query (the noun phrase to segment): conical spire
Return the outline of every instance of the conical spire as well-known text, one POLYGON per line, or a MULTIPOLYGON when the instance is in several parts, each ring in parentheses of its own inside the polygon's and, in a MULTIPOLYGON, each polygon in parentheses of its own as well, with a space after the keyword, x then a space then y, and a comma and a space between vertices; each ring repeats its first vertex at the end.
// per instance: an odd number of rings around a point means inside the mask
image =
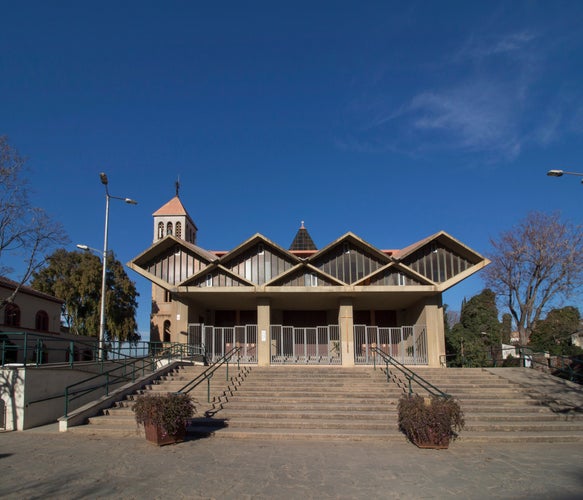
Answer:
POLYGON ((314 250, 318 250, 307 230, 304 225, 304 221, 302 221, 301 226, 296 235, 289 249, 291 251, 314 250))

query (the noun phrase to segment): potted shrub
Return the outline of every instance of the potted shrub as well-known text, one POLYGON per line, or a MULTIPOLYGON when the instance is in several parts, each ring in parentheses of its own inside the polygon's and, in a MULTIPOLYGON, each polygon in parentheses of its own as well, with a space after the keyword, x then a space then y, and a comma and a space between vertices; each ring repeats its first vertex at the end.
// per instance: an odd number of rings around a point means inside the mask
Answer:
POLYGON ((186 433, 186 428, 188 421, 195 413, 195 408, 193 400, 188 394, 178 393, 169 393, 165 394, 146 394, 138 397, 133 408, 137 424, 143 424, 147 440, 159 445, 168 444, 184 441, 186 433))
POLYGON ((448 448, 450 440, 457 438, 457 433, 463 429, 465 423, 462 410, 458 402, 450 397, 422 397, 418 395, 407 395, 400 398, 398 405, 398 413, 399 429, 406 435, 408 439, 421 448, 448 448))

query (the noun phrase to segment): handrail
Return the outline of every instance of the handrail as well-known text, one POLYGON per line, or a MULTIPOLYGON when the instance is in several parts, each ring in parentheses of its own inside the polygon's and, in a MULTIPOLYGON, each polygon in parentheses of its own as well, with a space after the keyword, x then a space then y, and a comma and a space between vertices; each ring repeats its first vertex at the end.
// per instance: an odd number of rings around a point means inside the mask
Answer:
MULTIPOLYGON (((241 351, 241 347, 235 347, 226 353, 218 360, 211 365, 204 371, 186 384, 175 393, 185 393, 187 394, 199 385, 206 380, 207 382, 207 399, 210 403, 210 382, 216 370, 224 364, 226 364, 226 378, 228 381, 228 374, 229 362, 235 354, 237 354, 241 351)), ((239 365, 240 355, 237 358, 237 367, 239 370, 239 365)))
POLYGON ((64 417, 68 417, 69 403, 82 396, 99 389, 105 388, 105 396, 109 395, 109 389, 110 385, 122 381, 130 380, 135 382, 136 374, 141 371, 142 375, 151 367, 153 372, 156 366, 157 360, 152 358, 133 358, 125 363, 111 369, 88 378, 70 385, 65 388, 64 396, 65 400, 64 417), (77 390, 70 390, 77 386, 105 377, 105 382, 89 386, 85 386, 77 390), (130 364, 132 368, 128 374, 125 370, 130 364), (141 360, 142 366, 138 368, 135 367, 141 360), (121 375, 114 373, 123 370, 121 375))
MULTIPOLYGON (((389 365, 392 365, 404 375, 408 383, 408 391, 410 395, 414 393, 412 385, 413 381, 415 383, 428 393, 433 396, 445 398, 450 398, 451 396, 438 388, 410 369, 382 350, 375 346, 371 346, 371 351, 379 355, 385 363, 386 367, 387 381, 390 381, 390 370, 389 365)), ((374 359, 375 370, 376 368, 376 356, 374 359)))

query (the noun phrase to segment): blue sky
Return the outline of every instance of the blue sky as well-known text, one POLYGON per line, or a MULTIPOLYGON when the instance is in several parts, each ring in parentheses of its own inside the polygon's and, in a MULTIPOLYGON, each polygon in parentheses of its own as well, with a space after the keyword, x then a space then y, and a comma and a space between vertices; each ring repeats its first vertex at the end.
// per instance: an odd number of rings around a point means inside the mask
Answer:
MULTIPOLYGON (((544 174, 554 168, 583 172, 583 2, 352 1, 284 2, 107 1, 94 2, 62 1, 3 2, 0 24, 0 130, 28 161, 33 199, 64 225, 72 242, 102 248, 105 198, 98 172, 108 173, 111 195, 138 199, 137 207, 111 201, 109 247, 125 263, 152 244, 152 213, 174 195, 174 182, 180 178, 182 201, 199 227, 198 244, 210 250, 228 250, 258 231, 287 248, 303 220, 319 248, 348 231, 383 249, 401 248, 443 229, 485 256, 490 251, 489 239, 512 227, 532 210, 560 211, 566 221, 583 222, 583 187, 576 177, 550 178, 544 174)), ((453 310, 484 287, 480 277, 473 277, 446 293, 445 300, 453 310)), ((141 331, 147 335, 150 304, 150 284, 129 269, 141 295, 138 317, 141 331)))

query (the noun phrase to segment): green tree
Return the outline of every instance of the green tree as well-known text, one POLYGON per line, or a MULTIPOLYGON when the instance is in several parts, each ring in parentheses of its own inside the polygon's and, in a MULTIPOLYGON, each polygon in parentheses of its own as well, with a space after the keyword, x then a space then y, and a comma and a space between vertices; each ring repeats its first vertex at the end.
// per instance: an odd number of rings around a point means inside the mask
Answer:
POLYGON ((30 192, 26 177, 25 161, 10 145, 6 136, 0 136, 0 275, 7 276, 14 274, 19 274, 14 278, 18 285, 10 296, 0 301, 0 309, 13 300, 22 285, 28 281, 35 270, 39 269, 44 263, 44 255, 57 245, 67 243, 67 238, 65 232, 60 224, 52 220, 43 209, 33 206, 30 200, 30 192), (17 263, 18 269, 11 267, 17 263))
POLYGON ((498 240, 492 240, 493 252, 490 256, 491 263, 485 270, 485 282, 504 302, 514 321, 520 336, 521 345, 526 345, 534 327, 539 321, 546 307, 555 300, 568 298, 578 291, 583 283, 583 232, 581 228, 561 221, 558 214, 550 215, 538 212, 531 212, 524 220, 511 230, 501 234, 498 240))
MULTIPOLYGON (((69 252, 64 249, 58 249, 47 259, 48 265, 34 274, 31 286, 40 291, 51 294, 64 300, 62 315, 66 324, 74 334, 93 336, 99 336, 101 293, 102 267, 101 259, 90 252, 69 252)), ((133 282, 129 279, 120 262, 110 253, 108 257, 106 280, 106 323, 105 330, 107 340, 134 340, 138 337, 136 315, 138 293, 133 282)))
POLYGON ((554 309, 550 311, 545 319, 538 322, 532 332, 529 344, 534 350, 541 351, 547 351, 551 354, 558 355, 569 355, 581 353, 581 349, 573 345, 571 340, 572 334, 578 331, 581 327, 581 319, 579 310, 575 307, 571 306, 567 306, 559 309, 554 309))
POLYGON ((446 349, 452 360, 452 364, 456 366, 483 366, 491 363, 491 358, 497 356, 501 339, 501 326, 498 320, 498 310, 496 306, 496 296, 491 290, 485 289, 479 294, 473 297, 468 301, 464 300, 459 322, 454 326, 446 337, 446 349))

